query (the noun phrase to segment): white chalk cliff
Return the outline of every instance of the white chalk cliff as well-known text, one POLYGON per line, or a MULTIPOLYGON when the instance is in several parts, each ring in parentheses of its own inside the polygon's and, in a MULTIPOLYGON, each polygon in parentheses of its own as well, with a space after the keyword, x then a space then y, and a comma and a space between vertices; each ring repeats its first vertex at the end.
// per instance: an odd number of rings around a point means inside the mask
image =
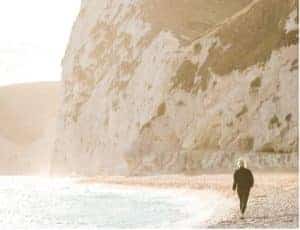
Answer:
POLYGON ((243 156, 249 159, 251 167, 297 167, 298 127, 297 105, 298 59, 298 17, 297 13, 298 1, 293 0, 129 0, 85 0, 73 29, 63 63, 63 99, 58 120, 55 150, 52 160, 52 173, 107 174, 141 175, 163 173, 191 172, 207 168, 231 168, 236 158, 243 156))

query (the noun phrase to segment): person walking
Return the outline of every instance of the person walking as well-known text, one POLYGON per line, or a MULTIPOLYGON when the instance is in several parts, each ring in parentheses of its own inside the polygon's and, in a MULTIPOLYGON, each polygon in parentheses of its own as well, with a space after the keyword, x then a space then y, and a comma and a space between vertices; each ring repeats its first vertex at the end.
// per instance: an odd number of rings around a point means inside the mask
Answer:
POLYGON ((236 169, 234 173, 233 184, 233 188, 232 186, 233 191, 237 190, 237 192, 240 202, 240 210, 241 214, 240 218, 244 220, 244 214, 246 209, 250 191, 254 184, 254 180, 252 172, 246 167, 246 161, 242 159, 239 159, 237 163, 238 169, 236 169))

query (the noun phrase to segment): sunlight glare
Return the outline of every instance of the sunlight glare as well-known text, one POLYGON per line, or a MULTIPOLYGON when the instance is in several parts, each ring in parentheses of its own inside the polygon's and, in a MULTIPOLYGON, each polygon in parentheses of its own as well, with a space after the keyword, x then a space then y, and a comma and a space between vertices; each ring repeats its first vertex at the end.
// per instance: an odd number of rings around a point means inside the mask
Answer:
POLYGON ((61 61, 64 54, 65 50, 73 23, 79 11, 80 5, 80 0, 53 0, 49 1, 43 0, 28 0, 24 1, 16 0, 0 0, 0 26, 1 30, 0 43, 0 86, 4 85, 27 82, 42 81, 58 81, 61 77, 61 61))

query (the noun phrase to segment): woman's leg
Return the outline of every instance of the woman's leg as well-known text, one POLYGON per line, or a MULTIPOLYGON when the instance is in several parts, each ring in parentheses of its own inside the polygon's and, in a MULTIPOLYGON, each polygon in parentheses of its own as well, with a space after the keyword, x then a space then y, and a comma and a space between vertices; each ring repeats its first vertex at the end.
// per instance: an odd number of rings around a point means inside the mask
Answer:
POLYGON ((241 190, 237 190, 238 195, 240 203, 240 210, 242 214, 243 206, 243 192, 241 190))
POLYGON ((243 201, 243 205, 242 210, 241 210, 244 215, 244 213, 247 207, 248 197, 249 199, 249 192, 251 191, 247 190, 245 191, 243 191, 243 197, 242 195, 243 201))

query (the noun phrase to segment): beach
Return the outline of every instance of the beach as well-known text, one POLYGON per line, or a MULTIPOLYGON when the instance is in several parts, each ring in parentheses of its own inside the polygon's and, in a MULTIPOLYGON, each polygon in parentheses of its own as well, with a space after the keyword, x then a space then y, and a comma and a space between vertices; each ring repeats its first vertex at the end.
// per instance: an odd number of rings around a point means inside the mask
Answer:
MULTIPOLYGON (((107 184, 84 184, 76 183, 76 179, 71 178, 30 176, 0 176, 0 229, 11 230, 19 229, 42 230, 82 229, 86 230, 109 229, 183 229, 191 229, 199 226, 199 221, 202 223, 209 219, 213 210, 215 210, 219 203, 228 204, 227 200, 222 197, 218 194, 210 191, 193 192, 183 189, 162 189, 147 187, 136 189, 136 187, 130 186, 107 184), (208 198, 205 200, 200 200, 198 196, 208 198)), ((203 227, 207 226, 202 224, 203 227)))
POLYGON ((282 171, 254 172, 255 183, 250 195, 244 221, 239 218, 239 204, 237 194, 232 191, 232 175, 229 171, 224 173, 208 172, 202 173, 198 175, 167 175, 151 176, 135 177, 113 176, 100 176, 81 180, 82 183, 105 183, 123 185, 152 187, 163 188, 181 188, 195 190, 212 190, 221 194, 232 202, 232 207, 228 212, 228 209, 224 209, 224 213, 217 215, 222 217, 215 220, 212 218, 209 222, 209 228, 295 228, 299 226, 298 219, 298 173, 295 171, 282 171))

